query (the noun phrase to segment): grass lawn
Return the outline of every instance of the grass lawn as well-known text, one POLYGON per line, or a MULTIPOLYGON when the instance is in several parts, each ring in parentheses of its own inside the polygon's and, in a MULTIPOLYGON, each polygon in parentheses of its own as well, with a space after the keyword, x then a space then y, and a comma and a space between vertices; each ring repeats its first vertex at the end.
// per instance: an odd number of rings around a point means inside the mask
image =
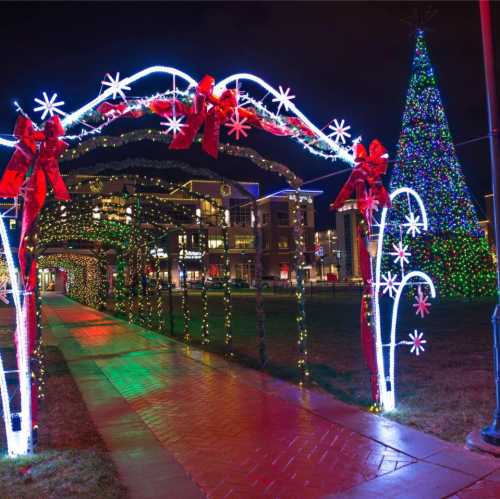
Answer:
MULTIPOLYGON (((492 358, 492 343, 490 317, 494 306, 493 300, 452 301, 433 300, 430 315, 423 320, 416 316, 408 301, 401 304, 402 315, 399 328, 400 339, 407 339, 407 335, 416 328, 423 331, 428 341, 425 353, 419 357, 410 354, 407 346, 397 347, 397 409, 386 416, 448 440, 463 443, 467 433, 488 423, 494 407, 494 392, 492 358)), ((361 352, 359 332, 359 294, 352 292, 338 292, 334 297, 328 292, 307 296, 307 320, 310 332, 309 355, 313 386, 327 391, 340 400, 367 408, 370 404, 369 377, 361 352)), ((290 379, 295 378, 296 348, 295 303, 292 295, 266 293, 265 297, 266 323, 269 359, 268 371, 273 375, 290 379)), ((251 291, 233 291, 233 331, 235 360, 257 368, 258 355, 255 328, 254 296, 251 291)), ((222 293, 215 291, 209 291, 209 308, 211 344, 203 348, 217 352, 224 350, 222 293)), ((190 289, 191 325, 193 344, 200 344, 200 292, 190 289)), ((180 311, 180 296, 176 292, 174 301, 175 315, 175 332, 179 339, 182 335, 182 323, 180 311)))
MULTIPOLYGON (((76 385, 59 350, 53 346, 45 347, 45 363, 47 371, 45 391, 46 397, 40 408, 40 426, 39 445, 35 457, 11 460, 0 456, 0 497, 4 499, 39 498, 70 498, 89 497, 103 499, 128 497, 126 491, 119 481, 117 473, 90 417, 76 385)), ((4 326, 6 320, 2 320, 3 324, 0 335, 2 354, 11 365, 15 357, 10 344, 11 329, 4 326)), ((5 453, 5 443, 2 420, 0 436, 0 452, 5 453)), ((0 319, 5 319, 6 308, 0 311, 0 319)))

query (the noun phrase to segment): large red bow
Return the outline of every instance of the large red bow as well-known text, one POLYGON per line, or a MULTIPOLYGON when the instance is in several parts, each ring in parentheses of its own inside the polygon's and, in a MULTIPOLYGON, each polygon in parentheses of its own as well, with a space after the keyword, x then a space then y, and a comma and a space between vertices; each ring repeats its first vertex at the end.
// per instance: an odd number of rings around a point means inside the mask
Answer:
POLYGON ((211 76, 207 75, 202 78, 197 87, 193 103, 189 111, 185 129, 180 133, 176 135, 170 145, 170 149, 187 149, 192 145, 199 130, 204 124, 204 132, 202 144, 203 150, 214 158, 217 158, 220 132, 220 127, 233 113, 237 106, 237 102, 236 95, 234 90, 226 90, 218 97, 213 94, 215 79, 211 76))
POLYGON ((383 145, 376 139, 371 142, 369 149, 369 155, 362 143, 358 143, 355 148, 355 160, 356 164, 349 178, 337 197, 330 207, 333 210, 339 209, 346 202, 353 192, 355 192, 358 209, 368 222, 371 223, 371 212, 379 207, 390 207, 390 200, 387 192, 382 183, 381 177, 387 172, 387 151, 383 145))
POLYGON ((23 116, 18 116, 13 134, 19 139, 15 147, 15 151, 5 169, 0 184, 0 197, 17 197, 30 167, 34 166, 27 187, 34 190, 41 209, 45 200, 47 188, 46 178, 48 178, 54 190, 54 197, 59 200, 68 200, 70 197, 59 170, 58 157, 67 147, 66 143, 59 138, 65 134, 59 116, 52 116, 46 123, 43 131, 35 131, 31 120, 23 116))

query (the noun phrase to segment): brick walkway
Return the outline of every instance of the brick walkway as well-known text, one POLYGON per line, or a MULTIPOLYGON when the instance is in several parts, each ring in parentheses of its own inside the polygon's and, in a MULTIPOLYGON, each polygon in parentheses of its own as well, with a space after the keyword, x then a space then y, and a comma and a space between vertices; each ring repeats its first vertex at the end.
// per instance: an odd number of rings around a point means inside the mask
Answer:
POLYGON ((100 432, 132 497, 189 499, 193 497, 238 498, 400 497, 431 498, 445 497, 476 498, 500 497, 500 461, 474 454, 425 434, 358 410, 324 395, 297 387, 225 361, 220 357, 190 349, 149 331, 125 323, 61 297, 54 296, 46 298, 45 315, 49 334, 57 340, 100 432))

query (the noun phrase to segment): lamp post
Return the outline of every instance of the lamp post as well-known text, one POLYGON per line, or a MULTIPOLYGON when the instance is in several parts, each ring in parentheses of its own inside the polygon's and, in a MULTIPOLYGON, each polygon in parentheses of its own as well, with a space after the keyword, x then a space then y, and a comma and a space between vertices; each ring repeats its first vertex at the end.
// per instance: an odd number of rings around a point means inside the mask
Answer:
MULTIPOLYGON (((490 4, 489 0, 479 0, 484 64, 488 115, 489 121, 489 133, 491 168, 495 238, 497 262, 497 278, 498 298, 500 298, 500 260, 499 256, 500 246, 500 170, 500 135, 495 84, 494 54, 490 4)), ((481 430, 481 435, 484 441, 500 447, 500 302, 498 302, 492 317, 494 352, 495 382, 496 406, 492 423, 481 430)))

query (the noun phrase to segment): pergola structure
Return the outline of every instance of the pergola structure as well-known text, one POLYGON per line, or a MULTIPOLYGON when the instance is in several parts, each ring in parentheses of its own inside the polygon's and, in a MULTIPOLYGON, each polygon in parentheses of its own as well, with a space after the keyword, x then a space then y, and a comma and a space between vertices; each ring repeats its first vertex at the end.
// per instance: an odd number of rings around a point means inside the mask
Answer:
MULTIPOLYGON (((337 123, 328 136, 301 112, 292 101, 295 97, 280 86, 279 91, 257 76, 245 73, 232 75, 217 83, 208 75, 197 81, 182 71, 167 66, 152 66, 126 78, 106 76, 98 96, 68 115, 59 108, 65 103, 57 100, 57 94, 36 99, 43 123, 37 124, 20 108, 13 139, 0 138, 0 146, 17 147, 2 179, 0 191, 4 197, 24 197, 19 260, 22 292, 13 275, 13 262, 9 264, 18 321, 16 343, 21 346, 19 372, 22 407, 17 413, 21 428, 7 432, 10 455, 24 454, 32 450, 36 404, 29 366, 40 334, 40 302, 37 298, 37 264, 48 265, 51 260, 72 269, 73 273, 88 271, 97 260, 96 277, 102 274, 105 247, 117 254, 118 282, 129 280, 117 297, 117 304, 131 321, 145 321, 139 293, 146 262, 152 260, 153 268, 158 269, 154 248, 167 231, 183 232, 185 225, 162 213, 167 201, 152 200, 146 193, 136 191, 128 195, 129 222, 109 224, 110 220, 93 216, 99 192, 81 193, 72 185, 76 199, 69 202, 70 194, 58 169, 58 162, 76 159, 97 148, 116 148, 133 141, 150 140, 169 143, 170 149, 188 149, 195 143, 201 143, 202 149, 214 158, 220 153, 245 157, 259 167, 282 177, 295 192, 292 196, 294 225, 298 342, 298 366, 301 383, 310 374, 307 365, 307 333, 304 300, 304 241, 301 203, 305 202, 301 194, 302 179, 283 165, 263 158, 252 149, 219 142, 219 134, 223 126, 228 128, 228 136, 237 140, 246 137, 250 128, 293 139, 309 152, 328 160, 340 159, 351 166, 355 163, 352 150, 344 145, 349 127, 337 123), (73 240, 91 243, 94 260, 72 261, 60 257, 39 254, 43 247, 73 240), (114 137, 103 135, 103 131, 118 120, 137 120, 147 115, 163 118, 164 130, 133 130, 114 137), (162 75, 171 78, 171 88, 148 96, 127 98, 125 92, 150 75, 162 75), (67 223, 61 221, 61 207, 49 202, 42 214, 47 194, 47 178, 54 189, 54 197, 64 203, 67 223), (62 139, 76 144, 68 150, 62 139), (273 110, 264 102, 266 98, 272 99, 273 110), (105 236, 110 229, 116 233, 116 238, 105 236), (54 234, 53 227, 60 227, 59 235, 54 234), (27 154, 20 154, 19 143, 27 154), (244 92, 243 83, 249 88, 244 92)), ((262 306, 260 257, 262 249, 256 200, 249 197, 255 217, 257 322, 261 363, 266 362, 264 316, 262 306)), ((226 344, 231 350, 231 311, 228 275, 225 271, 224 290, 226 344)), ((208 304, 205 284, 202 290, 202 324, 204 341, 209 341, 208 304)), ((184 339, 189 340, 189 311, 187 307, 187 286, 183 282, 184 339)), ((3 396, 4 418, 8 427, 11 417, 8 400, 3 396)), ((167 194, 173 183, 157 181, 155 185, 167 194)), ((102 303, 105 289, 102 283, 95 299, 99 307, 102 303)), ((196 219, 204 248, 203 220, 196 219)), ((128 163, 138 168, 147 160, 133 159, 128 163)), ((204 170, 208 178, 219 177, 217 173, 204 170)), ((220 213, 219 223, 224 231, 224 215, 220 213)), ((10 245, 2 231, 3 247, 10 245)), ((110 207, 110 213, 121 210, 122 206, 110 207)), ((0 384, 5 377, 1 366, 0 384)), ((228 246, 225 240, 224 251, 227 256, 228 246)), ((204 266, 203 283, 207 274, 204 266)), ((234 184, 237 180, 225 179, 234 184)), ((158 316, 156 323, 163 324, 158 316)), ((148 325, 155 321, 145 320, 148 325)))

